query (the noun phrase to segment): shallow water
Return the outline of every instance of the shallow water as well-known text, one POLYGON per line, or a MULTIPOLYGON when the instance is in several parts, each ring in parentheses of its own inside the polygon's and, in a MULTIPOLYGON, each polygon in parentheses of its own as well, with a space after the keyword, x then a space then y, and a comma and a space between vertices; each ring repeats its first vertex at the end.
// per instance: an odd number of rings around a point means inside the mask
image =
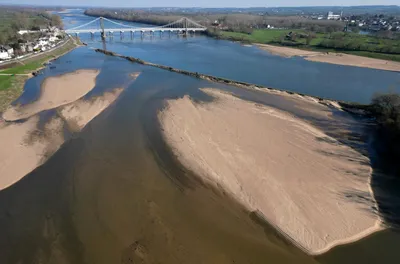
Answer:
MULTIPOLYGON (((147 67, 138 66, 123 60, 96 54, 103 61, 97 66, 101 70, 93 94, 112 87, 110 81, 115 79, 124 80, 133 72, 142 72, 137 81, 128 86, 117 102, 88 125, 84 131, 68 142, 47 162, 13 186, 0 192, 0 228, 2 235, 0 239, 0 259, 7 263, 32 263, 36 262, 53 263, 141 263, 205 263, 263 263, 267 260, 283 263, 311 263, 315 261, 280 238, 273 229, 254 222, 246 211, 223 193, 204 185, 176 162, 162 140, 156 114, 164 99, 189 94, 198 100, 207 99, 197 88, 211 85, 203 81, 147 67), (116 59, 121 70, 109 73, 115 67, 116 59)), ((60 59, 57 69, 62 72, 79 68, 78 64, 61 62, 84 56, 83 50, 90 54, 90 49, 76 50, 60 59)), ((113 87, 124 85, 120 82, 113 87)))
MULTIPOLYGON (((54 61, 55 69, 45 69, 44 74, 27 82, 23 96, 19 99, 19 103, 29 103, 40 94, 40 84, 44 78, 83 68, 101 69, 94 89, 87 97, 118 87, 124 87, 125 91, 114 104, 90 123, 82 133, 76 134, 47 162, 11 187, 0 192, 0 263, 210 263, 354 263, 355 258, 366 263, 374 263, 379 258, 385 264, 397 259, 400 253, 395 247, 400 241, 398 234, 388 231, 382 232, 353 244, 339 247, 317 258, 308 256, 287 242, 266 223, 254 220, 251 215, 224 193, 204 185, 193 173, 182 168, 162 139, 156 116, 165 99, 180 97, 187 94, 199 101, 211 100, 197 88, 214 87, 230 91, 243 98, 276 107, 308 120, 345 143, 350 145, 352 140, 338 132, 350 125, 362 131, 362 124, 347 114, 334 111, 335 121, 330 124, 322 123, 317 116, 298 108, 290 101, 282 97, 213 83, 145 66, 137 65, 124 60, 96 53, 84 46, 54 61), (129 73, 140 71, 141 75, 133 84, 129 80, 129 73), (378 244, 385 246, 375 251, 378 244)), ((159 59, 156 46, 163 45, 163 41, 136 47, 137 43, 125 44, 125 52, 140 49, 154 60, 159 59)), ((182 55, 174 61, 184 67, 199 69, 196 62, 189 62, 182 55)), ((259 75, 250 77, 238 70, 235 79, 252 78, 252 82, 269 79, 259 75)), ((215 62, 214 70, 221 73, 231 71, 220 69, 221 64, 215 62)), ((236 44, 221 42, 236 49, 247 49, 236 44)), ((113 48, 122 50, 123 45, 108 46, 113 48)), ((219 53, 218 45, 215 52, 211 47, 211 54, 219 53)), ((186 45, 184 40, 180 39, 176 42, 186 45)), ((279 61, 283 58, 267 55, 279 61)), ((200 42, 214 40, 199 38, 200 42)), ((305 61, 289 60, 296 64, 305 61)), ((318 91, 317 87, 313 86, 311 91, 318 91)))

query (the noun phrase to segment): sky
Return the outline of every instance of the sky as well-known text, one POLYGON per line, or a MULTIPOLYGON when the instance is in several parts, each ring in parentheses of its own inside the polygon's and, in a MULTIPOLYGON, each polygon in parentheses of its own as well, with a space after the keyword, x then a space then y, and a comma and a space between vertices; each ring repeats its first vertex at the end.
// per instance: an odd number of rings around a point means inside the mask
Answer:
POLYGON ((200 7, 262 7, 305 6, 318 6, 322 5, 327 6, 340 6, 363 5, 400 5, 400 0, 327 0, 323 1, 317 0, 194 0, 143 0, 67 0, 69 1, 61 0, 0 0, 0 4, 19 4, 42 5, 93 6, 116 7, 200 7))

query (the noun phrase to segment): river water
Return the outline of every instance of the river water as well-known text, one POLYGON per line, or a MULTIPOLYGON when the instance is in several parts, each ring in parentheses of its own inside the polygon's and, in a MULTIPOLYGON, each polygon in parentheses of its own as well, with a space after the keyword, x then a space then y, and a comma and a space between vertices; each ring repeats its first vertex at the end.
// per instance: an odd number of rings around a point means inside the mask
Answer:
MULTIPOLYGON (((390 263, 400 257, 396 246, 400 241, 399 235, 390 231, 381 232, 358 242, 337 248, 319 257, 308 256, 282 238, 274 229, 245 210, 226 194, 203 184, 193 173, 179 165, 162 139, 156 116, 165 99, 180 97, 187 94, 199 101, 210 100, 197 88, 214 87, 228 90, 247 99, 274 106, 309 120, 333 136, 334 127, 341 131, 341 124, 360 123, 348 114, 337 113, 337 123, 325 127, 318 123, 317 117, 294 107, 291 102, 274 95, 255 93, 133 63, 93 52, 92 47, 102 47, 100 40, 81 36, 90 46, 76 49, 55 61, 56 69, 45 69, 44 74, 27 82, 24 94, 17 102, 28 103, 36 99, 40 92, 40 85, 44 78, 84 68, 95 68, 101 70, 94 89, 88 97, 117 87, 126 88, 118 101, 90 123, 81 133, 69 135, 70 140, 43 165, 12 186, 0 192, 0 263, 172 263, 390 263), (134 84, 129 81, 129 73, 142 72, 134 84)), ((145 37, 132 40, 127 36, 122 40, 115 36, 113 41, 106 41, 107 49, 127 55, 184 69, 326 97, 363 102, 368 101, 373 93, 392 87, 398 89, 399 74, 395 73, 309 62, 299 59, 286 59, 270 55, 255 48, 199 36, 186 39, 174 37, 145 37)), ((83 15, 81 10, 61 14, 67 27, 82 24, 93 19, 83 15)))

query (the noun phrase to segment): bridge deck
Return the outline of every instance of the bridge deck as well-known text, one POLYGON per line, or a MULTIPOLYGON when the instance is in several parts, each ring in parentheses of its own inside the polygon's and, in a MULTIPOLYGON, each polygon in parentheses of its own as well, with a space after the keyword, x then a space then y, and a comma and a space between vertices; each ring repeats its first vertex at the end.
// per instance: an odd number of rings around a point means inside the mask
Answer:
POLYGON ((153 27, 148 27, 138 28, 132 27, 103 17, 99 17, 85 24, 69 29, 65 30, 65 32, 70 34, 77 33, 99 33, 103 31, 108 33, 109 32, 162 32, 179 32, 186 31, 192 32, 201 31, 205 31, 207 28, 189 19, 184 17, 176 21, 163 26, 153 27), (119 26, 119 28, 105 28, 103 22, 103 21, 107 21, 111 23, 115 26, 119 26), (100 27, 93 28, 84 28, 97 21, 100 21, 100 27))
MULTIPOLYGON (((120 28, 104 29, 105 32, 174 32, 185 31, 187 29, 186 28, 154 28, 151 27, 147 28, 131 28, 133 29, 127 28, 120 28)), ((69 30, 65 30, 66 33, 99 33, 103 30, 99 29, 78 29, 76 30, 73 29, 69 30)), ((189 32, 203 31, 207 30, 204 28, 187 28, 189 32)))

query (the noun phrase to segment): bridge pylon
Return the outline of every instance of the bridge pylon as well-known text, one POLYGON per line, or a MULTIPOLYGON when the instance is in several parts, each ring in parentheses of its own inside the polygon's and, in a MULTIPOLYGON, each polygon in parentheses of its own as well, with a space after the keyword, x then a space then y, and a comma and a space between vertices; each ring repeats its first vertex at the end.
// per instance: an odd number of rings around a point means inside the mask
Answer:
POLYGON ((102 40, 105 40, 106 39, 104 25, 103 17, 100 17, 100 22, 101 32, 101 36, 102 40))

